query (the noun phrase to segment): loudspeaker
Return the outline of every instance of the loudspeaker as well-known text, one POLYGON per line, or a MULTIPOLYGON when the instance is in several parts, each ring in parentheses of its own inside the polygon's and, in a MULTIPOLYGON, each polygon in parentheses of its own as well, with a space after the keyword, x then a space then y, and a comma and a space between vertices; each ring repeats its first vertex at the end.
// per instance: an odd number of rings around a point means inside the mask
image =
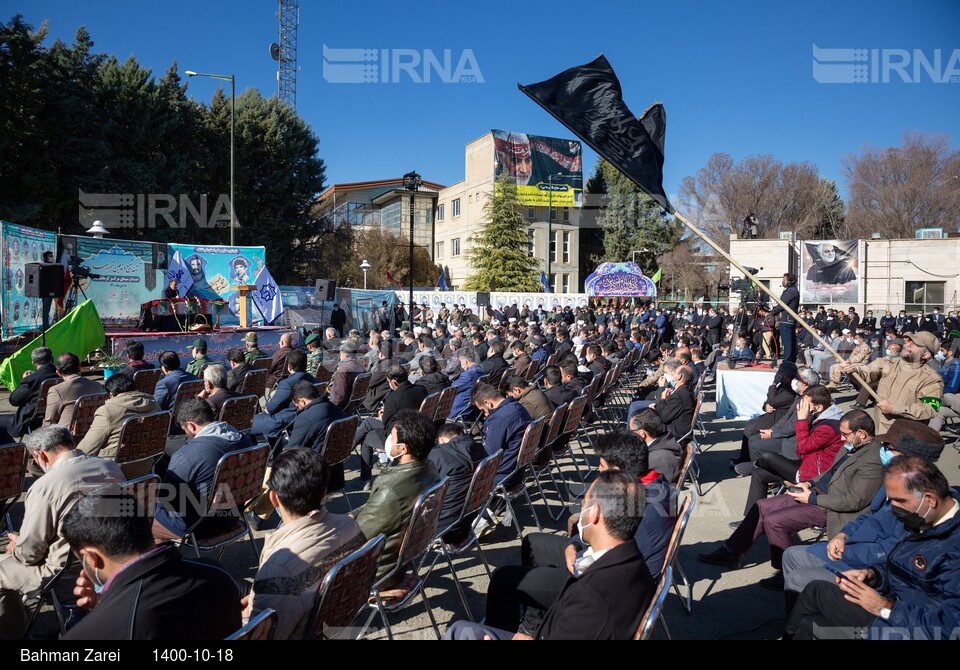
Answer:
POLYGON ((477 292, 477 303, 478 307, 486 307, 490 305, 490 292, 477 292))
POLYGON ((63 266, 57 263, 27 263, 24 267, 25 273, 24 296, 35 298, 62 298, 64 294, 64 271, 63 266))
POLYGON ((325 279, 316 279, 315 299, 317 300, 330 301, 335 300, 336 284, 335 280, 325 279))

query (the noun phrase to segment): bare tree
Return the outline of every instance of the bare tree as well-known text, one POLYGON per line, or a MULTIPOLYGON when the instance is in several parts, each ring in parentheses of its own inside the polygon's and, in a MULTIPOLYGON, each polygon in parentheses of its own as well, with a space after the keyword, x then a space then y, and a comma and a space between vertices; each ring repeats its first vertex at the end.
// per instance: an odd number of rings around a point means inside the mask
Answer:
POLYGON ((948 232, 956 232, 960 219, 960 151, 951 151, 948 138, 943 135, 931 135, 918 132, 905 132, 900 146, 886 148, 866 147, 858 154, 850 155, 843 159, 843 170, 848 189, 849 219, 851 228, 863 234, 879 233, 883 237, 913 237, 918 228, 942 228, 948 232))
POLYGON ((763 238, 775 237, 781 232, 795 232, 814 227, 819 215, 819 205, 822 201, 820 181, 816 167, 809 162, 784 164, 770 155, 748 156, 737 164, 729 154, 717 153, 693 176, 685 177, 681 182, 678 209, 724 249, 729 249, 729 237, 731 233, 746 235, 744 219, 752 214, 756 219, 757 236, 763 238))
POLYGON ((663 270, 663 280, 661 287, 668 286, 678 295, 686 295, 691 299, 705 295, 713 297, 717 292, 717 285, 728 280, 727 264, 701 241, 691 236, 682 240, 675 248, 660 257, 660 265, 663 270))

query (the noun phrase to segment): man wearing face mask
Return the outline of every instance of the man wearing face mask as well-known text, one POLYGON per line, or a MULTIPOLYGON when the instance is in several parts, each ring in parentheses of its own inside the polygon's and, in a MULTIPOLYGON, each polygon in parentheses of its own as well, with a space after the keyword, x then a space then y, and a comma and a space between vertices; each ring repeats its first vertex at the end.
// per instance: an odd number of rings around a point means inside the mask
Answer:
POLYGON ((27 620, 22 601, 23 594, 34 592, 65 565, 71 548, 62 534, 64 520, 80 496, 92 486, 125 481, 125 477, 119 467, 112 461, 86 455, 77 449, 68 428, 57 425, 40 428, 24 438, 27 456, 45 473, 31 487, 24 502, 24 516, 19 533, 8 532, 9 543, 0 562, 0 639, 18 639, 24 632, 27 620))
MULTIPOLYGON (((894 338, 892 333, 882 340, 871 356, 869 362, 871 364, 884 357, 890 360, 899 359, 904 342, 899 338, 894 338)), ((874 401, 873 397, 866 388, 855 379, 851 378, 851 383, 860 390, 852 407, 855 409, 865 409, 873 405, 874 401)), ((872 390, 877 391, 878 382, 873 382, 868 385, 872 390)))
POLYGON ((842 372, 857 373, 868 385, 877 381, 877 393, 881 400, 877 405, 874 414, 878 432, 885 433, 896 418, 903 418, 921 421, 927 421, 937 416, 937 410, 922 401, 926 397, 941 398, 943 394, 943 380, 938 373, 927 364, 939 350, 939 341, 932 334, 921 331, 905 333, 901 358, 892 360, 884 358, 865 366, 846 364, 840 365, 842 372))
POLYGON ((61 640, 155 640, 222 639, 239 629, 241 623, 240 594, 234 579, 216 563, 194 561, 182 557, 177 546, 172 543, 154 547, 149 517, 140 510, 134 497, 113 485, 94 490, 80 498, 63 520, 63 535, 70 548, 81 560, 82 572, 74 590, 79 607, 93 610, 71 629, 61 640), (117 514, 124 508, 137 511, 132 514, 117 514))
MULTIPOLYGON (((873 350, 870 345, 866 342, 862 334, 858 333, 852 336, 853 348, 846 359, 847 364, 857 365, 866 364, 871 357, 873 350)), ((834 358, 832 363, 828 362, 826 366, 829 371, 829 384, 826 386, 831 389, 835 389, 839 383, 842 375, 840 368, 836 365, 836 361, 834 358)))
POLYGON ((787 622, 785 636, 794 639, 948 639, 960 625, 960 574, 957 557, 960 550, 960 501, 939 469, 920 457, 901 456, 894 459, 886 469, 884 483, 893 513, 908 533, 888 553, 863 568, 847 570, 834 583, 814 581, 805 588, 787 622))
POLYGON ((761 580, 759 585, 772 590, 783 590, 782 558, 785 550, 793 544, 793 535, 803 529, 815 526, 827 526, 828 533, 837 532, 847 523, 867 510, 883 479, 881 462, 879 457, 880 445, 873 436, 874 422, 863 410, 854 410, 842 416, 839 426, 844 448, 838 451, 830 468, 817 477, 799 483, 784 494, 759 500, 747 513, 744 520, 725 543, 713 553, 699 556, 702 561, 734 568, 739 567, 739 560, 761 535, 766 535, 770 546, 771 564, 778 572, 772 577, 761 580))
MULTIPOLYGON (((906 535, 906 530, 892 513, 885 489, 881 485, 865 513, 852 519, 837 534, 828 534, 829 540, 809 545, 800 545, 789 548, 784 554, 783 565, 788 613, 807 584, 816 580, 834 582, 836 577, 823 566, 828 565, 839 570, 865 567, 889 552, 906 535)), ((898 418, 893 424, 889 432, 875 438, 880 445, 879 458, 885 467, 897 456, 916 456, 934 463, 940 457, 944 444, 942 436, 931 428, 918 422, 898 418)))

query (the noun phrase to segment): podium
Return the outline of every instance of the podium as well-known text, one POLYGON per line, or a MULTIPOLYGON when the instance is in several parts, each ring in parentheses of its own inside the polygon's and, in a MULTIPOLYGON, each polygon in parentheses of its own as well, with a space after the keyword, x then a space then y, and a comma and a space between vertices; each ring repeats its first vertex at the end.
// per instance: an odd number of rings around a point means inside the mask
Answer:
POLYGON ((250 328, 250 318, 248 297, 250 292, 257 288, 252 284, 243 284, 241 285, 231 286, 230 290, 239 292, 238 306, 239 310, 239 320, 241 328, 250 328))

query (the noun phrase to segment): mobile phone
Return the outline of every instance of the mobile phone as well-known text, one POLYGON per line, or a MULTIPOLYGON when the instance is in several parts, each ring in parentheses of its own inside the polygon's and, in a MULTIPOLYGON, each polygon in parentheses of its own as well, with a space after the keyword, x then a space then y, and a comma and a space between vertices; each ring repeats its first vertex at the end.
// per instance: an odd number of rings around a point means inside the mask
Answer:
POLYGON ((829 565, 824 565, 825 569, 834 574, 842 579, 850 581, 850 578, 844 574, 839 570, 829 565))
POLYGON ((796 494, 800 494, 804 492, 805 489, 803 487, 795 486, 791 486, 787 488, 787 492, 796 494))

